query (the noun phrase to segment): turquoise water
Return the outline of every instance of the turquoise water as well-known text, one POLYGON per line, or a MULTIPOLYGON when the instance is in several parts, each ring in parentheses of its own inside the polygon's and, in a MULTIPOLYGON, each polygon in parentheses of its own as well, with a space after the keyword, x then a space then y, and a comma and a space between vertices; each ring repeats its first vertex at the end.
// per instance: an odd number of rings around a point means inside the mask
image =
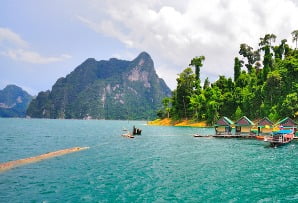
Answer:
POLYGON ((214 129, 202 128, 145 126, 146 122, 136 121, 57 120, 19 119, 0 119, 0 162, 4 162, 37 155, 48 152, 78 146, 90 146, 90 149, 18 167, 0 174, 0 202, 298 202, 298 141, 279 148, 269 148, 266 143, 256 140, 242 139, 193 138, 193 133, 212 134, 214 129), (142 135, 132 139, 120 137, 123 128, 132 128, 133 124, 143 130, 142 135))

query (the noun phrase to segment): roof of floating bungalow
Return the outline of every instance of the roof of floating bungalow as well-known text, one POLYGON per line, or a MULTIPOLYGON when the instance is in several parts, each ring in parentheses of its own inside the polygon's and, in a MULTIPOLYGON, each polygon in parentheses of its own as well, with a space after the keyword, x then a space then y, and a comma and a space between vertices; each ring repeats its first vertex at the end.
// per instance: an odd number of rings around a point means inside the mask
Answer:
POLYGON ((297 123, 295 123, 295 121, 288 117, 285 118, 280 121, 276 123, 278 124, 276 125, 283 125, 285 127, 297 127, 297 123))
POLYGON ((258 122, 258 127, 269 126, 273 126, 274 123, 266 117, 265 117, 258 122))
POLYGON ((250 126, 255 125, 252 121, 245 116, 241 117, 238 121, 235 122, 235 126, 250 126))
POLYGON ((220 118, 216 123, 215 126, 229 126, 234 124, 234 122, 230 120, 230 119, 226 117, 224 117, 220 118))

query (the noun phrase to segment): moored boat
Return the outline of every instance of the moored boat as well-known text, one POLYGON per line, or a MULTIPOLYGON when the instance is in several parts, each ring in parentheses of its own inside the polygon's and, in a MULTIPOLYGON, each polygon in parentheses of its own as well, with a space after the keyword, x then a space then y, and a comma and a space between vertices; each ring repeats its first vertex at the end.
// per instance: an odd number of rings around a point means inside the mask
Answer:
POLYGON ((281 130, 274 132, 272 137, 268 138, 267 140, 270 144, 270 146, 275 147, 283 145, 289 143, 293 140, 294 136, 294 134, 292 130, 288 129, 286 130, 281 130))
POLYGON ((264 136, 262 135, 258 135, 257 134, 256 139, 260 140, 264 140, 264 136))
POLYGON ((121 134, 123 135, 121 136, 129 138, 134 138, 134 137, 128 130, 124 129, 123 131, 125 132, 121 134))

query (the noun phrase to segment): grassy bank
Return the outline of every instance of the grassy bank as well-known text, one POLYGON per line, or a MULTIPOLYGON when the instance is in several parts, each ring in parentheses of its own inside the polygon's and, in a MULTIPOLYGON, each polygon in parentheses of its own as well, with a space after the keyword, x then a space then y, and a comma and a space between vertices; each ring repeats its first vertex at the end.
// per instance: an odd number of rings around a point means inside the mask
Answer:
POLYGON ((148 124, 149 125, 166 126, 176 126, 193 127, 209 127, 205 121, 197 122, 196 122, 189 120, 176 121, 168 118, 163 118, 165 119, 157 119, 153 121, 149 121, 148 124))

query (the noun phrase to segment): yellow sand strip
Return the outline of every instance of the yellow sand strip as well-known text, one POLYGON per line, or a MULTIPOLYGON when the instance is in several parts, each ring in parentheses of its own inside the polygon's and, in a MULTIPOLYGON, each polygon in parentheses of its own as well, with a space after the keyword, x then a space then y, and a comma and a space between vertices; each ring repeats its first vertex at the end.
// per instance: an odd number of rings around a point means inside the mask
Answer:
POLYGON ((192 127, 208 127, 206 121, 196 122, 192 122, 194 121, 188 120, 177 121, 167 118, 163 118, 165 119, 157 119, 153 121, 149 121, 148 124, 149 125, 167 126, 175 126, 192 127))
POLYGON ((8 162, 2 163, 0 163, 0 172, 3 172, 10 169, 26 164, 37 162, 46 159, 71 153, 87 149, 89 149, 89 147, 75 147, 73 148, 65 149, 53 152, 51 152, 37 156, 33 157, 26 158, 8 162))

